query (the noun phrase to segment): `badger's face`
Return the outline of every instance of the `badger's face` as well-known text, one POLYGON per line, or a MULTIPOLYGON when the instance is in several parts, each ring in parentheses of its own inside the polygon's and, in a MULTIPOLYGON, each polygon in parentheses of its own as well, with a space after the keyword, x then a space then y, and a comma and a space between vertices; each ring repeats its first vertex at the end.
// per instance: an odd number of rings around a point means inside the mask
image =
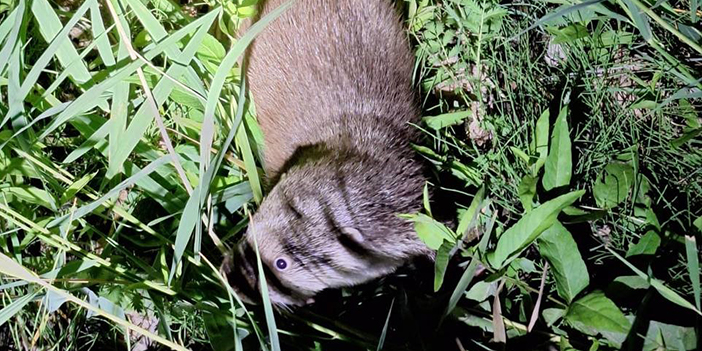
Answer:
MULTIPOLYGON (((355 285, 391 272, 403 262, 385 257, 373 245, 373 241, 361 228, 373 228, 373 223, 368 223, 369 219, 354 218, 357 212, 347 200, 354 198, 352 186, 332 176, 308 171, 304 168, 293 170, 274 187, 252 219, 243 242, 235 249, 230 259, 223 267, 232 287, 248 301, 258 300, 260 285, 255 248, 258 247, 271 301, 275 304, 285 306, 297 306, 312 302, 312 297, 323 289, 355 285)), ((364 206, 355 202, 353 206, 364 206)))

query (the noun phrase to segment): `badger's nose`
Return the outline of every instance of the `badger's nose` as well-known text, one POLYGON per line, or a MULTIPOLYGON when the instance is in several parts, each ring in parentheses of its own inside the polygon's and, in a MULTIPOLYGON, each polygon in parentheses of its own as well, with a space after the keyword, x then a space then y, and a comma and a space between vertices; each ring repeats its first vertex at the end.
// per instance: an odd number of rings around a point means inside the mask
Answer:
POLYGON ((247 249, 248 243, 244 240, 241 244, 233 248, 229 253, 225 254, 220 270, 222 274, 227 280, 230 286, 239 298, 244 302, 248 304, 256 304, 260 302, 260 295, 258 292, 258 276, 250 258, 247 254, 247 249))

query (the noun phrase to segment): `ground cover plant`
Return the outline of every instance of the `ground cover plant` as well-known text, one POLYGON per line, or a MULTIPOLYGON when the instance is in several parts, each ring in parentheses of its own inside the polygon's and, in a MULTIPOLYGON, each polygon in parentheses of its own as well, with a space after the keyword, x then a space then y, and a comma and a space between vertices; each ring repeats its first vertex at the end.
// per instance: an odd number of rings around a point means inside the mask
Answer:
POLYGON ((390 276, 356 288, 322 293, 314 305, 291 311, 273 309, 266 300, 261 306, 242 306, 217 271, 223 252, 237 242, 267 189, 259 162, 263 141, 237 60, 247 45, 279 12, 264 18, 240 39, 234 37, 241 20, 254 15, 256 1, 72 0, 2 0, 0 10, 0 348, 10 350, 194 349, 201 350, 500 350, 692 350, 700 348, 700 236, 702 232, 702 104, 702 37, 699 24, 702 14, 698 1, 593 0, 579 1, 398 0, 416 56, 415 81, 423 113, 424 142, 414 147, 426 159, 429 175, 423 213, 404 214, 427 245, 437 250, 437 262, 419 262, 390 276))

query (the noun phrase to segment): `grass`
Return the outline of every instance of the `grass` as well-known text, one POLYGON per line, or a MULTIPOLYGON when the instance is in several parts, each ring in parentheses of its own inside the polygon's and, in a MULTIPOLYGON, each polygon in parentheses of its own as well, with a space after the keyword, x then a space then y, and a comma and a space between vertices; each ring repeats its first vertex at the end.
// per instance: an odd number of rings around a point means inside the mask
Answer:
POLYGON ((249 38, 232 40, 242 19, 253 15, 254 1, 186 3, 130 0, 82 1, 10 0, 0 4, 0 348, 14 350, 187 348, 201 350, 515 349, 608 350, 691 350, 700 348, 699 242, 702 233, 701 60, 700 7, 698 1, 591 0, 518 2, 407 0, 400 3, 416 58, 415 82, 425 116, 418 126, 427 136, 416 148, 432 170, 425 213, 407 217, 430 226, 418 226, 418 234, 439 251, 437 263, 418 262, 380 280, 351 289, 324 292, 314 305, 289 313, 241 303, 216 270, 224 251, 239 239, 264 192, 259 164, 263 140, 236 60, 260 27, 252 27, 249 38))

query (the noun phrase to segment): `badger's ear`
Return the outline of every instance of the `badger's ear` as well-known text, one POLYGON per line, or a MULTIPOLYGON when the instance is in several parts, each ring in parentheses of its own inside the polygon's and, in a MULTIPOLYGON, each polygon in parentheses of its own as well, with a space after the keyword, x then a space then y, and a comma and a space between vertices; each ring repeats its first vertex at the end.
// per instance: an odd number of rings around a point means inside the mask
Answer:
POLYGON ((357 229, 352 227, 342 227, 341 229, 341 233, 348 239, 352 241, 356 244, 359 245, 363 245, 365 240, 365 238, 361 232, 357 229))

